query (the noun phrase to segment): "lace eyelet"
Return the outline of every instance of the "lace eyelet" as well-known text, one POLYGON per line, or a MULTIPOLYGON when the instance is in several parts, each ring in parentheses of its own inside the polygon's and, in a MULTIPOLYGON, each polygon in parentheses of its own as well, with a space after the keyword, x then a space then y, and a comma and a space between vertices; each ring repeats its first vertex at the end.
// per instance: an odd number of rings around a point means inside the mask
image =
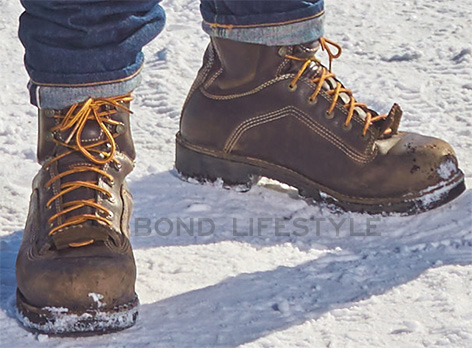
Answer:
POLYGON ((279 48, 278 53, 279 56, 284 58, 287 54, 288 52, 288 48, 285 46, 283 46, 279 48))
POLYGON ((335 115, 334 111, 330 113, 327 111, 326 110, 325 117, 326 119, 330 120, 334 118, 334 113, 335 115))
POLYGON ((112 195, 107 196, 106 200, 107 199, 110 203, 115 203, 116 201, 115 197, 111 194, 112 195))
POLYGON ((126 132, 126 128, 124 124, 121 123, 116 126, 116 133, 120 134, 120 135, 125 133, 126 132))
POLYGON ((45 135, 44 141, 45 140, 47 142, 53 142, 53 141, 55 137, 54 133, 52 132, 47 132, 45 135))
POLYGON ((56 112, 54 109, 47 109, 43 111, 43 115, 47 118, 53 118, 55 116, 56 112))
POLYGON ((317 97, 313 99, 311 97, 309 98, 308 99, 308 104, 311 105, 316 105, 318 103, 318 99, 317 97))
POLYGON ((114 180, 107 177, 103 177, 102 181, 106 184, 111 187, 113 187, 115 183, 114 180))
POLYGON ((296 85, 297 84, 293 85, 290 83, 287 88, 288 88, 289 91, 293 92, 297 90, 298 86, 296 85))
POLYGON ((344 122, 342 125, 342 129, 347 132, 351 130, 352 128, 352 123, 349 123, 347 126, 344 122))

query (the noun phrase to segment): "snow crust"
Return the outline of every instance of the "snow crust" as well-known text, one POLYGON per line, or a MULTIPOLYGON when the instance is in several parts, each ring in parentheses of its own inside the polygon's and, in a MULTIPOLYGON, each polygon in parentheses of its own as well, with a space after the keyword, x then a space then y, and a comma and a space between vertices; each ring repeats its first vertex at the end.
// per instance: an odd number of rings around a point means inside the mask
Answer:
MULTIPOLYGON (((130 184, 135 200, 131 230, 138 270, 137 291, 141 301, 140 315, 135 327, 113 334, 94 337, 62 338, 33 334, 23 329, 15 317, 15 260, 27 212, 32 178, 39 167, 36 163, 36 110, 29 105, 25 86, 28 80, 22 64, 23 50, 17 36, 17 21, 21 11, 20 1, 3 1, 0 22, 0 36, 3 48, 0 52, 0 157, 2 161, 0 195, 0 328, 0 343, 6 347, 81 347, 91 345, 98 347, 253 347, 472 347, 472 194, 470 190, 448 205, 417 216, 370 217, 362 214, 334 214, 321 206, 310 206, 289 187, 265 180, 245 194, 207 185, 191 185, 180 180, 173 169, 174 149, 180 109, 198 69, 208 39, 200 29, 199 2, 192 0, 165 0, 168 22, 162 35, 145 49, 147 63, 143 72, 143 84, 136 92, 132 125, 138 156, 130 184)), ((445 139, 453 145, 470 188, 472 168, 471 110, 472 106, 471 6, 468 0, 449 2, 430 0, 348 1, 327 3, 326 36, 343 45, 343 56, 334 62, 333 70, 346 86, 353 89, 356 99, 383 113, 389 110, 393 102, 398 102, 404 111, 401 129, 424 133, 445 139)), ((443 167, 438 174, 446 176, 451 168, 443 167)))
POLYGON ((443 179, 447 179, 451 177, 453 174, 457 173, 457 167, 455 163, 449 160, 442 163, 441 164, 437 170, 438 175, 443 179))
POLYGON ((128 311, 123 312, 111 313, 104 312, 97 310, 93 313, 84 313, 80 315, 68 313, 68 309, 51 307, 49 310, 54 315, 54 319, 43 324, 39 324, 31 321, 19 312, 16 312, 17 319, 26 327, 43 332, 54 334, 58 334, 74 332, 103 331, 112 329, 113 330, 117 330, 121 328, 126 328, 132 325, 135 316, 138 311, 138 308, 134 308, 128 311), (93 318, 93 321, 89 321, 93 318))
POLYGON ((101 301, 104 297, 102 294, 92 292, 87 295, 92 298, 95 303, 97 303, 97 307, 100 308, 106 306, 106 303, 101 301))

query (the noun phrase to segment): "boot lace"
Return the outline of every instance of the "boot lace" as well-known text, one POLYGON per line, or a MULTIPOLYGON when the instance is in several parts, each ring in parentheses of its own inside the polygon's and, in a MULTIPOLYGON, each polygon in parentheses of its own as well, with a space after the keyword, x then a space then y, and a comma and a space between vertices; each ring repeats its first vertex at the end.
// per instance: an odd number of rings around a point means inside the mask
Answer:
POLYGON ((325 93, 332 97, 332 103, 327 111, 330 115, 334 111, 336 104, 339 99, 343 99, 340 95, 345 94, 348 98, 348 102, 342 105, 348 110, 346 119, 344 123, 345 128, 349 126, 355 111, 359 114, 359 107, 365 114, 363 118, 364 124, 362 135, 365 136, 369 128, 374 122, 385 119, 389 115, 383 114, 374 116, 366 104, 357 102, 353 96, 352 91, 346 88, 335 78, 335 74, 331 70, 333 60, 340 57, 342 50, 340 45, 323 37, 319 39, 321 49, 328 54, 329 62, 329 69, 323 66, 319 60, 314 57, 302 58, 287 54, 286 58, 298 61, 303 61, 304 63, 290 84, 291 89, 295 89, 297 83, 305 71, 314 63, 320 67, 320 72, 312 80, 313 83, 317 84, 314 92, 309 98, 309 102, 314 102, 316 98, 328 81, 335 81, 336 86, 328 89, 325 93), (337 51, 333 53, 330 47, 334 47, 337 51))
MULTIPOLYGON (((65 141, 53 138, 54 143, 59 146, 65 147, 69 150, 44 163, 46 168, 63 158, 78 151, 92 163, 85 165, 77 165, 52 177, 45 185, 47 189, 55 182, 74 173, 94 172, 107 179, 109 184, 113 186, 113 177, 102 169, 104 164, 113 162, 119 167, 119 163, 115 158, 116 145, 115 140, 119 133, 111 133, 108 126, 124 125, 110 117, 121 109, 131 114, 131 110, 121 104, 129 102, 133 99, 130 94, 127 95, 109 98, 89 99, 82 103, 72 105, 65 115, 55 114, 54 117, 62 121, 51 129, 52 132, 69 132, 65 141), (81 137, 86 123, 93 119, 99 126, 104 135, 105 139, 84 145, 81 137), (98 148, 106 143, 107 151, 98 148), (75 143, 70 142, 75 137, 75 143)), ((48 200, 46 204, 48 209, 55 201, 59 200, 60 207, 59 211, 50 217, 48 222, 51 226, 57 220, 66 214, 87 206, 95 209, 98 214, 77 214, 70 217, 49 231, 49 236, 65 227, 82 223, 86 221, 97 221, 110 226, 112 222, 104 216, 110 217, 113 212, 97 203, 96 199, 68 201, 62 204, 59 199, 67 193, 84 188, 94 190, 111 199, 113 195, 107 190, 99 186, 97 181, 88 181, 74 180, 76 181, 65 182, 60 185, 60 191, 48 200)), ((93 239, 89 241, 78 243, 71 243, 70 247, 78 247, 93 243, 93 239)))

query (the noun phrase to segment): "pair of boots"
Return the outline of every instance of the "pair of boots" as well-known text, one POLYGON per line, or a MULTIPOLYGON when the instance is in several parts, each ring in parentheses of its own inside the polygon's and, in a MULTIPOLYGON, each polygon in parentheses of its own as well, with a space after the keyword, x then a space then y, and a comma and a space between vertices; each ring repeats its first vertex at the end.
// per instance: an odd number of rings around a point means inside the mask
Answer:
MULTIPOLYGON (((221 179, 228 185, 245 185, 249 188, 262 175, 298 188, 301 195, 322 202, 333 204, 345 210, 373 213, 414 213, 431 209, 456 197, 465 189, 463 176, 452 148, 444 141, 398 130, 402 112, 395 104, 387 115, 381 115, 355 100, 351 92, 338 81, 333 73, 316 59, 314 54, 320 48, 328 53, 330 62, 341 54, 341 47, 323 38, 318 41, 296 46, 272 47, 212 38, 199 72, 183 108, 180 129, 176 138, 176 168, 183 176, 205 181, 221 179)), ((129 126, 131 96, 122 96, 114 98, 91 99, 63 110, 39 110, 39 134, 38 157, 42 167, 33 182, 33 192, 22 244, 17 259, 17 298, 18 316, 25 326, 46 333, 63 333, 118 330, 131 326, 136 321, 138 300, 134 289, 136 270, 129 238, 129 222, 132 200, 124 178, 132 171, 135 154, 129 126)))

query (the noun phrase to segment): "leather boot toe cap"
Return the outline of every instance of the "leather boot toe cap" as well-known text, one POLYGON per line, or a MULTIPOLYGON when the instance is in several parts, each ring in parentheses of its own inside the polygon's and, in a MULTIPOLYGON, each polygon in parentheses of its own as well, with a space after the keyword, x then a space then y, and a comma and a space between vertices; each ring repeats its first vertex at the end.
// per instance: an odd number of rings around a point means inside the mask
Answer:
POLYGON ((413 195, 442 184, 451 181, 461 173, 455 153, 451 146, 445 141, 435 138, 412 133, 400 133, 396 142, 391 148, 386 151, 383 148, 380 140, 379 168, 383 168, 383 175, 379 178, 380 182, 383 186, 404 195, 413 195))
POLYGON ((31 253, 22 253, 23 257, 19 257, 17 261, 17 278, 19 291, 30 305, 40 308, 47 307, 59 307, 74 310, 96 309, 109 310, 119 305, 133 301, 135 297, 134 286, 136 274, 134 260, 131 253, 113 253, 107 252, 107 247, 102 244, 73 249, 69 249, 65 257, 55 254, 51 257, 43 256, 33 257, 31 253), (98 247, 104 250, 98 252, 98 247), (89 253, 96 256, 87 255, 89 253))

